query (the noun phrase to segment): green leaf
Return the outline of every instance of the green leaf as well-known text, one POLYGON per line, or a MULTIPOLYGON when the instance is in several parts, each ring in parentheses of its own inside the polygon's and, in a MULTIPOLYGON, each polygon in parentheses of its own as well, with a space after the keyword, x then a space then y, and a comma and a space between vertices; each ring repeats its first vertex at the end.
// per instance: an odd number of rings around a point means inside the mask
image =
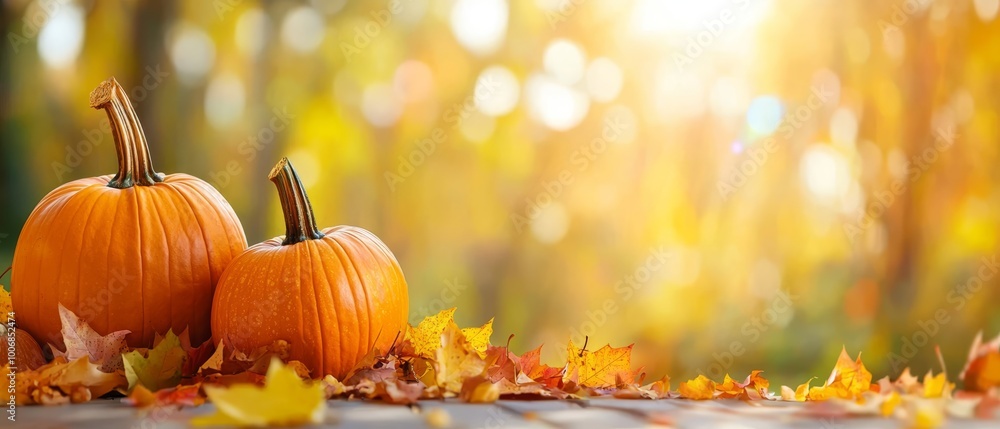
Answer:
POLYGON ((182 347, 178 336, 170 330, 161 342, 148 352, 148 356, 144 356, 140 351, 133 351, 122 355, 129 391, 139 384, 154 392, 164 388, 174 387, 181 382, 183 364, 187 358, 187 354, 182 347))

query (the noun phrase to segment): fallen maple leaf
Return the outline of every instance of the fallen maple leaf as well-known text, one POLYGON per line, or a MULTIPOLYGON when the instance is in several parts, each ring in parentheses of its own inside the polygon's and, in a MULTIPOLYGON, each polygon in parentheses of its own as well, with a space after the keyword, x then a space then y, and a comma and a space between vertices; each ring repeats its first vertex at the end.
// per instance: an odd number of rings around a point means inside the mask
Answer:
POLYGON ((213 341, 210 339, 197 346, 191 345, 189 329, 187 328, 178 336, 182 349, 186 352, 187 356, 182 367, 182 377, 189 378, 195 376, 204 363, 213 356, 216 348, 213 341))
POLYGON ((923 380, 923 397, 928 398, 939 398, 945 395, 949 390, 947 376, 944 372, 940 373, 936 376, 934 376, 932 371, 928 371, 923 380))
POLYGON ((648 390, 658 395, 656 399, 667 398, 669 395, 671 384, 669 375, 665 375, 664 377, 642 388, 648 390))
POLYGON ((540 356, 542 345, 537 348, 524 353, 518 360, 520 364, 522 372, 532 379, 539 382, 548 387, 557 387, 562 380, 564 373, 564 368, 556 368, 540 363, 540 356))
POLYGON ((470 345, 481 357, 485 357, 487 349, 490 345, 490 338, 492 334, 494 318, 491 318, 489 321, 480 327, 464 328, 461 330, 467 341, 470 345))
POLYGON ((223 426, 228 425, 261 427, 283 425, 317 424, 322 422, 325 412, 325 401, 323 387, 320 383, 309 383, 302 380, 294 370, 284 365, 276 358, 271 361, 263 388, 252 384, 241 384, 228 387, 204 386, 205 392, 217 410, 215 414, 192 419, 192 424, 199 426, 223 426))
POLYGON ((724 377, 724 381, 720 384, 716 384, 715 390, 719 393, 718 397, 724 399, 738 398, 744 395, 744 389, 745 385, 739 383, 732 379, 728 373, 724 377))
POLYGON ((594 352, 583 349, 578 349, 570 339, 567 349, 567 369, 563 380, 574 380, 579 386, 586 387, 603 388, 616 386, 618 378, 626 380, 631 380, 635 378, 631 368, 631 354, 633 345, 619 348, 613 348, 608 344, 594 352))
POLYGON ((500 388, 498 383, 492 382, 489 378, 482 376, 476 376, 466 379, 463 383, 459 397, 462 401, 470 403, 492 403, 498 401, 500 394, 500 388))
POLYGON ((453 318, 456 308, 452 308, 444 310, 433 316, 427 316, 415 327, 409 325, 407 329, 406 340, 410 345, 414 355, 432 358, 435 356, 435 352, 441 345, 441 335, 451 322, 453 324, 453 318))
POLYGON ((201 405, 205 402, 205 398, 200 394, 201 384, 186 385, 163 389, 153 393, 140 384, 122 401, 131 406, 139 408, 146 408, 154 406, 186 406, 193 407, 201 405))
POLYGON ((421 397, 424 392, 425 387, 421 382, 409 383, 402 380, 385 380, 375 384, 374 392, 370 397, 371 399, 380 398, 386 403, 404 405, 415 404, 421 397))
POLYGON ((461 391, 464 380, 482 374, 486 369, 485 362, 467 341, 464 335, 454 322, 450 321, 438 338, 440 346, 436 350, 436 358, 434 364, 436 375, 437 385, 446 392, 457 393, 461 391))
POLYGON ((978 332, 970 349, 968 360, 959 377, 963 382, 966 389, 978 392, 986 392, 993 387, 1000 386, 1000 335, 985 344, 982 340, 982 332, 978 332))
POLYGON ((13 313, 13 309, 11 297, 9 293, 5 290, 3 285, 0 285, 0 315, 3 315, 5 320, 8 315, 10 315, 13 313))
MULTIPOLYGON (((71 361, 87 355, 92 363, 98 364, 101 371, 112 372, 123 369, 123 362, 120 356, 127 350, 125 338, 132 331, 124 330, 118 331, 102 336, 89 326, 89 324, 61 304, 57 304, 61 323, 61 332, 66 350, 65 357, 71 361)), ((58 350, 52 346, 53 351, 58 350)))
POLYGON ((844 399, 857 399, 865 392, 871 390, 872 374, 867 370, 862 362, 860 352, 856 360, 852 360, 846 351, 846 347, 844 347, 832 372, 822 390, 818 392, 817 397, 835 396, 844 399))
POLYGON ((128 381, 128 388, 130 392, 136 385, 141 384, 153 392, 178 385, 182 377, 182 369, 188 355, 181 346, 179 338, 171 330, 154 348, 149 350, 146 356, 137 349, 123 355, 125 374, 128 381))
POLYGON ((222 371, 222 367, 225 359, 225 344, 223 340, 220 340, 219 344, 215 348, 211 356, 210 356, 202 363, 197 372, 204 373, 217 373, 222 371))
POLYGON ((502 379, 515 380, 517 374, 521 372, 520 367, 519 359, 515 354, 511 353, 507 347, 488 346, 484 359, 487 367, 487 374, 489 379, 494 382, 498 382, 502 379))
POLYGON ((694 379, 681 383, 678 390, 682 398, 701 400, 712 399, 714 396, 716 388, 716 383, 703 375, 699 375, 694 379))
POLYGON ((755 399, 761 399, 766 398, 770 395, 768 389, 770 385, 768 380, 759 374, 763 374, 763 370, 753 370, 744 382, 743 384, 745 388, 745 394, 754 398, 755 399), (753 397, 754 393, 760 397, 753 397))
POLYGON ((101 396, 125 384, 125 380, 120 373, 106 373, 101 370, 85 356, 72 361, 67 361, 65 357, 57 357, 51 362, 37 369, 18 373, 15 382, 15 395, 17 404, 41 404, 48 405, 72 402, 84 402, 101 396))

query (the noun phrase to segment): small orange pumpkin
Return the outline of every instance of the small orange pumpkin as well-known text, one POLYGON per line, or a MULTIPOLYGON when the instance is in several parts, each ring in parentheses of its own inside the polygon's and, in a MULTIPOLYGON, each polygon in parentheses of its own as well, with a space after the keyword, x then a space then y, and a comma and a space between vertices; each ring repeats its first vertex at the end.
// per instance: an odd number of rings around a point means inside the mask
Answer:
POLYGON ((90 95, 91 107, 107 111, 120 165, 116 175, 79 179, 60 186, 45 196, 32 212, 22 230, 15 249, 11 282, 12 299, 19 326, 41 341, 61 346, 59 302, 85 320, 101 335, 120 330, 132 331, 125 339, 131 347, 151 347, 156 333, 181 332, 188 327, 193 345, 210 339, 210 313, 214 288, 228 263, 246 248, 246 239, 236 214, 221 194, 206 182, 185 174, 162 175, 153 170, 143 129, 124 90, 113 77, 99 85, 90 95))
POLYGON ((21 329, 16 329, 14 333, 14 338, 16 350, 15 361, 16 371, 18 372, 37 369, 46 363, 43 353, 38 343, 25 331, 21 329))
POLYGON ((317 228, 310 203, 300 180, 288 159, 282 159, 268 176, 277 188, 286 226, 286 234, 253 246, 234 260, 226 270, 216 290, 212 315, 213 338, 225 345, 247 353, 280 340, 287 341, 291 347, 289 359, 303 362, 317 379, 329 374, 341 378, 367 353, 375 347, 384 352, 406 326, 409 305, 407 287, 401 268, 391 251, 375 236, 366 230, 351 226, 338 226, 321 230, 317 228))

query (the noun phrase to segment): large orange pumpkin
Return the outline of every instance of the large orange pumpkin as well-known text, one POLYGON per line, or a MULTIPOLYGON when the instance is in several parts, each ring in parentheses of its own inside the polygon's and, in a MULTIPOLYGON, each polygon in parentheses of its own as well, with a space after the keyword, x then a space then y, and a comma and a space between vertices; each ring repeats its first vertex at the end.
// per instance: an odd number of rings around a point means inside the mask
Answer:
POLYGON ((295 171, 287 159, 282 159, 268 177, 277 187, 286 227, 286 234, 253 246, 233 261, 226 270, 216 290, 212 315, 212 328, 215 341, 247 353, 280 340, 287 341, 291 347, 289 359, 302 361, 317 378, 330 374, 341 378, 367 353, 375 347, 384 352, 406 326, 409 302, 406 282, 399 265, 391 251, 373 234, 358 227, 338 226, 321 230, 317 228, 309 200, 295 171))
POLYGON ((198 344, 210 338, 210 313, 215 286, 229 262, 246 248, 246 239, 237 216, 222 195, 205 181, 183 174, 162 175, 153 170, 143 130, 124 90, 113 77, 91 92, 91 107, 107 111, 120 165, 116 175, 80 179, 58 187, 42 199, 24 225, 15 248, 11 284, 13 306, 20 326, 38 340, 61 346, 59 302, 85 320, 101 335, 120 330, 132 331, 125 339, 131 347, 151 347, 156 333, 179 332, 190 327, 191 342, 198 344))

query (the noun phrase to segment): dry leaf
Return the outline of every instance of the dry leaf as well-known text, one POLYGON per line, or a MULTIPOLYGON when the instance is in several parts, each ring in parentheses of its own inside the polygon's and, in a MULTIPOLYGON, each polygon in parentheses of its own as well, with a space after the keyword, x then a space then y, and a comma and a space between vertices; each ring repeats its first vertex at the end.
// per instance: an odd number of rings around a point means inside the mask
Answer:
POLYGON ((436 370, 437 385, 446 392, 457 393, 461 391, 464 380, 482 374, 485 370, 485 362, 466 340, 461 331, 452 320, 440 335, 439 342, 440 346, 436 350, 435 370, 436 370))
POLYGON ((557 387, 562 380, 564 373, 563 368, 557 368, 542 364, 540 364, 540 355, 542 346, 523 354, 518 360, 520 364, 522 372, 532 379, 539 382, 548 387, 557 387))
POLYGON ((613 348, 608 344, 594 352, 578 349, 570 339, 567 350, 568 359, 566 374, 564 380, 574 379, 580 386, 586 387, 603 388, 615 386, 618 378, 629 380, 635 379, 630 367, 631 355, 633 345, 619 348, 613 348))
POLYGON ((128 381, 128 388, 130 392, 136 385, 141 384, 153 392, 178 385, 182 377, 182 369, 188 355, 182 348, 179 339, 171 330, 154 348, 149 350, 145 357, 138 349, 123 355, 126 377, 128 381))
POLYGON ((423 394, 425 386, 421 383, 410 383, 400 380, 385 380, 375 384, 375 389, 370 398, 379 398, 388 403, 403 405, 416 404, 423 394))
POLYGON ((682 398, 701 400, 712 399, 714 396, 716 388, 716 383, 703 375, 699 375, 694 379, 681 383, 678 390, 682 398))
POLYGON ((66 349, 65 354, 66 359, 70 361, 86 356, 104 372, 112 372, 123 369, 123 362, 120 356, 127 350, 125 338, 132 331, 124 330, 113 332, 104 337, 91 328, 88 323, 80 318, 61 304, 57 304, 61 323, 61 332, 66 349))
POLYGON ((106 373, 100 370, 96 364, 90 362, 89 357, 82 357, 72 361, 68 361, 63 357, 59 357, 36 370, 22 372, 17 374, 15 390, 17 404, 41 404, 48 405, 72 402, 80 402, 99 397, 125 384, 125 380, 120 373, 106 373))
POLYGON ((441 342, 440 337, 449 324, 453 322, 453 315, 457 308, 451 308, 443 310, 436 315, 425 317, 416 327, 408 326, 406 337, 406 341, 410 344, 414 355, 423 357, 434 358, 436 351, 440 346, 441 342))
POLYGON ((489 378, 482 376, 477 376, 466 379, 463 383, 459 397, 462 401, 470 403, 492 403, 498 400, 500 395, 500 388, 498 383, 492 382, 489 378))
POLYGON ((206 399, 200 394, 201 386, 199 382, 195 384, 179 386, 163 389, 153 393, 140 384, 123 400, 123 402, 134 407, 141 408, 146 408, 154 406, 186 406, 193 407, 198 406, 204 403, 206 399))
POLYGON ((215 414, 196 418, 191 421, 195 426, 222 426, 227 425, 264 427, 268 426, 314 424, 322 423, 325 412, 325 401, 323 387, 320 383, 309 383, 302 380, 294 370, 283 365, 279 359, 273 358, 269 367, 264 387, 251 384, 241 384, 228 387, 204 386, 205 392, 217 409, 215 414))
POLYGON ((491 318, 489 321, 480 327, 476 328, 465 328, 461 330, 467 341, 470 345, 481 357, 485 357, 487 349, 490 345, 490 338, 492 334, 494 318, 491 318))
POLYGON ((643 389, 648 390, 656 394, 657 399, 668 398, 671 385, 670 378, 667 374, 664 377, 648 385, 643 387, 643 389))

